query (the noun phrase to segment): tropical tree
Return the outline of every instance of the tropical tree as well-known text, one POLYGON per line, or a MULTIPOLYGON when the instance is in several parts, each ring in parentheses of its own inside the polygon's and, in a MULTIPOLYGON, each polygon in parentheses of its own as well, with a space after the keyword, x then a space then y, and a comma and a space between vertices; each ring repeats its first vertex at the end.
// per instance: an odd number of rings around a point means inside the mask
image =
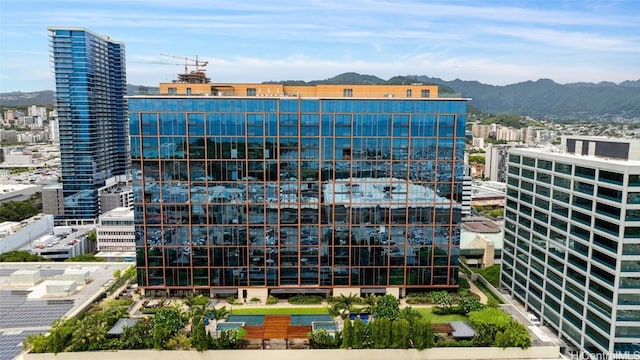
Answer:
POLYGON ((191 334, 190 332, 191 343, 192 347, 199 351, 203 351, 208 349, 209 343, 209 337, 207 333, 204 321, 204 317, 201 315, 197 315, 192 318, 191 334))
POLYGON ((341 294, 338 301, 339 304, 342 304, 343 308, 350 312, 353 308, 353 305, 359 300, 359 296, 354 294, 348 294, 350 295, 346 296, 343 294, 341 294))
POLYGON ((13 251, 7 252, 0 254, 0 262, 37 262, 52 261, 42 257, 38 255, 32 254, 27 251, 23 251, 17 250, 19 251, 13 251))
POLYGON ((452 298, 451 294, 446 291, 437 291, 435 292, 431 292, 430 295, 431 299, 438 305, 442 308, 446 310, 450 310, 453 303, 453 298, 452 298))
POLYGON ((368 313, 372 313, 373 310, 379 298, 378 296, 372 293, 363 298, 364 301, 366 306, 362 309, 361 308, 361 312, 368 313))
POLYGON ((181 311, 174 309, 165 308, 157 310, 151 321, 151 335, 154 348, 159 349, 164 348, 167 342, 184 327, 186 321, 181 311))
POLYGON ((398 318, 400 311, 399 306, 400 302, 397 298, 392 295, 387 294, 379 298, 376 303, 374 307, 372 312, 377 319, 382 318, 387 318, 391 320, 394 320, 398 318))
POLYGON ((341 347, 345 349, 349 349, 353 346, 354 332, 353 326, 351 320, 347 319, 344 322, 342 333, 342 342, 341 347))
POLYGON ((225 307, 227 306, 222 306, 221 308, 213 310, 215 320, 221 320, 227 317, 231 312, 230 310, 225 307))
POLYGON ((409 328, 409 321, 403 318, 399 318, 392 322, 392 342, 391 347, 395 349, 407 349, 409 346, 410 333, 409 328))
POLYGON ((413 327, 413 338, 412 336, 413 345, 417 350, 421 350, 433 347, 434 334, 430 322, 423 318, 419 318, 421 319, 417 319, 413 327))
POLYGON ((130 327, 124 327, 123 332, 121 336, 122 345, 122 349, 144 349, 149 348, 153 345, 150 340, 151 328, 150 323, 146 320, 142 320, 130 327))
POLYGON ((472 325, 476 332, 475 340, 478 345, 490 346, 495 344, 496 336, 498 332, 502 332, 510 326, 511 322, 511 317, 506 313, 501 310, 494 308, 486 308, 482 310, 470 312, 468 316, 470 324, 472 325))
POLYGON ((468 294, 461 296, 458 302, 458 308, 462 313, 466 314, 472 311, 476 311, 481 310, 483 306, 478 297, 473 294, 468 294))
POLYGON ((97 240, 97 233, 95 229, 90 231, 89 231, 86 236, 87 240, 93 243, 95 243, 97 240))
POLYGON ((354 321, 353 328, 353 337, 352 348, 355 349, 362 349, 364 346, 365 337, 364 330, 364 325, 360 318, 356 318, 354 321))
POLYGON ((392 334, 391 333, 391 320, 383 317, 384 318, 376 318, 376 320, 371 323, 372 335, 372 343, 373 348, 379 349, 390 348, 392 334))

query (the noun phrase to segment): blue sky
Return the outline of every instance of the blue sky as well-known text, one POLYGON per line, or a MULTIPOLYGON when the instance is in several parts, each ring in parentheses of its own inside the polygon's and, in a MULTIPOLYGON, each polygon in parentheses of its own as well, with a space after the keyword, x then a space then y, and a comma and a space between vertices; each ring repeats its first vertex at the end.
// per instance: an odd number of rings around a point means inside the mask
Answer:
POLYGON ((0 0, 0 92, 54 89, 54 81, 48 53, 48 26, 80 26, 126 43, 128 83, 154 86, 173 79, 182 68, 181 61, 159 55, 167 54, 183 57, 198 57, 209 62, 207 72, 214 82, 260 82, 268 80, 309 80, 324 79, 349 71, 378 76, 385 79, 395 75, 420 74, 451 80, 456 78, 500 85, 548 77, 560 83, 640 80, 640 1, 592 0, 430 1, 352 0, 259 0, 255 1, 187 0, 0 0))

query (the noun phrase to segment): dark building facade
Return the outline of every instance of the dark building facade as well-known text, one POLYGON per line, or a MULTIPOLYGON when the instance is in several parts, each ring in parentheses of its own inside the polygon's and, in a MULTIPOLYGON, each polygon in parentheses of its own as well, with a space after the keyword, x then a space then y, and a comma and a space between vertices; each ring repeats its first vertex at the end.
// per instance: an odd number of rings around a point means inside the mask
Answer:
POLYGON ((98 189, 104 186, 107 179, 115 176, 128 174, 130 161, 129 157, 126 108, 126 76, 124 44, 112 40, 107 36, 95 34, 85 28, 50 28, 50 44, 56 83, 56 106, 58 114, 61 163, 61 179, 64 195, 64 214, 56 214, 56 223, 96 223, 99 213, 98 189))
POLYGON ((367 291, 398 289, 401 296, 407 289, 457 287, 457 282, 466 114, 466 100, 458 98, 308 97, 299 96, 196 96, 162 95, 132 96, 129 101, 138 283, 144 290, 192 290, 212 291, 246 288, 287 289, 300 292, 349 288, 367 291))

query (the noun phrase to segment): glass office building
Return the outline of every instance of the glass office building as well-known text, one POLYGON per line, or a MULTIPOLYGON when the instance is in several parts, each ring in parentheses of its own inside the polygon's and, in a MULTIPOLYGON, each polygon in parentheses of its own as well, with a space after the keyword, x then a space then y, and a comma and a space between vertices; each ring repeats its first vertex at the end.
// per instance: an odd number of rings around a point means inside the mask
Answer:
POLYGON ((105 186, 105 180, 115 176, 127 174, 130 162, 128 143, 128 120, 126 114, 126 77, 124 44, 82 28, 57 28, 50 28, 50 46, 56 84, 56 107, 58 112, 62 183, 64 195, 64 215, 57 216, 55 220, 75 223, 94 223, 99 216, 98 188, 105 186))
POLYGON ((504 245, 502 253, 501 285, 563 338, 582 351, 590 353, 597 358, 631 358, 640 351, 640 140, 572 136, 563 139, 564 150, 512 148, 509 153, 508 164, 504 245))
MULTIPOLYGON (((303 292, 318 289, 352 288, 367 292, 395 288, 402 294, 408 289, 457 287, 466 110, 466 99, 433 97, 435 86, 423 97, 410 98, 411 91, 402 90, 403 98, 387 96, 357 96, 367 88, 340 90, 338 96, 309 97, 278 92, 278 96, 259 96, 268 92, 258 85, 239 94, 221 91, 225 86, 211 86, 215 95, 150 95, 129 97, 132 168, 134 192, 138 283, 144 290, 207 290, 248 288, 281 289, 303 292)), ((371 86, 371 94, 382 86, 371 86)))

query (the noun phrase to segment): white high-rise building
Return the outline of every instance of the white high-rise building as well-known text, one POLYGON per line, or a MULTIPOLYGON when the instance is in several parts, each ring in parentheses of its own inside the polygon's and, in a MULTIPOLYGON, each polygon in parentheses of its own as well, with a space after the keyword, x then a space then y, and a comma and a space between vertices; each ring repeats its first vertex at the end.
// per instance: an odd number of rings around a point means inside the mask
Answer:
POLYGON ((640 353, 640 140, 629 140, 588 137, 570 137, 561 139, 565 151, 553 151, 549 149, 515 148, 510 149, 508 164, 504 246, 502 256, 501 284, 516 298, 523 302, 528 311, 537 315, 569 343, 583 351, 593 354, 605 354, 607 358, 619 358, 640 353))
POLYGON ((134 210, 124 207, 120 207, 111 210, 100 216, 99 220, 99 224, 96 229, 98 257, 106 258, 110 261, 132 261, 124 259, 133 259, 135 255, 134 210))
POLYGON ((486 148, 485 161, 485 171, 484 176, 491 181, 504 182, 506 181, 507 164, 509 149, 521 145, 509 144, 501 144, 497 145, 491 144, 486 148))

